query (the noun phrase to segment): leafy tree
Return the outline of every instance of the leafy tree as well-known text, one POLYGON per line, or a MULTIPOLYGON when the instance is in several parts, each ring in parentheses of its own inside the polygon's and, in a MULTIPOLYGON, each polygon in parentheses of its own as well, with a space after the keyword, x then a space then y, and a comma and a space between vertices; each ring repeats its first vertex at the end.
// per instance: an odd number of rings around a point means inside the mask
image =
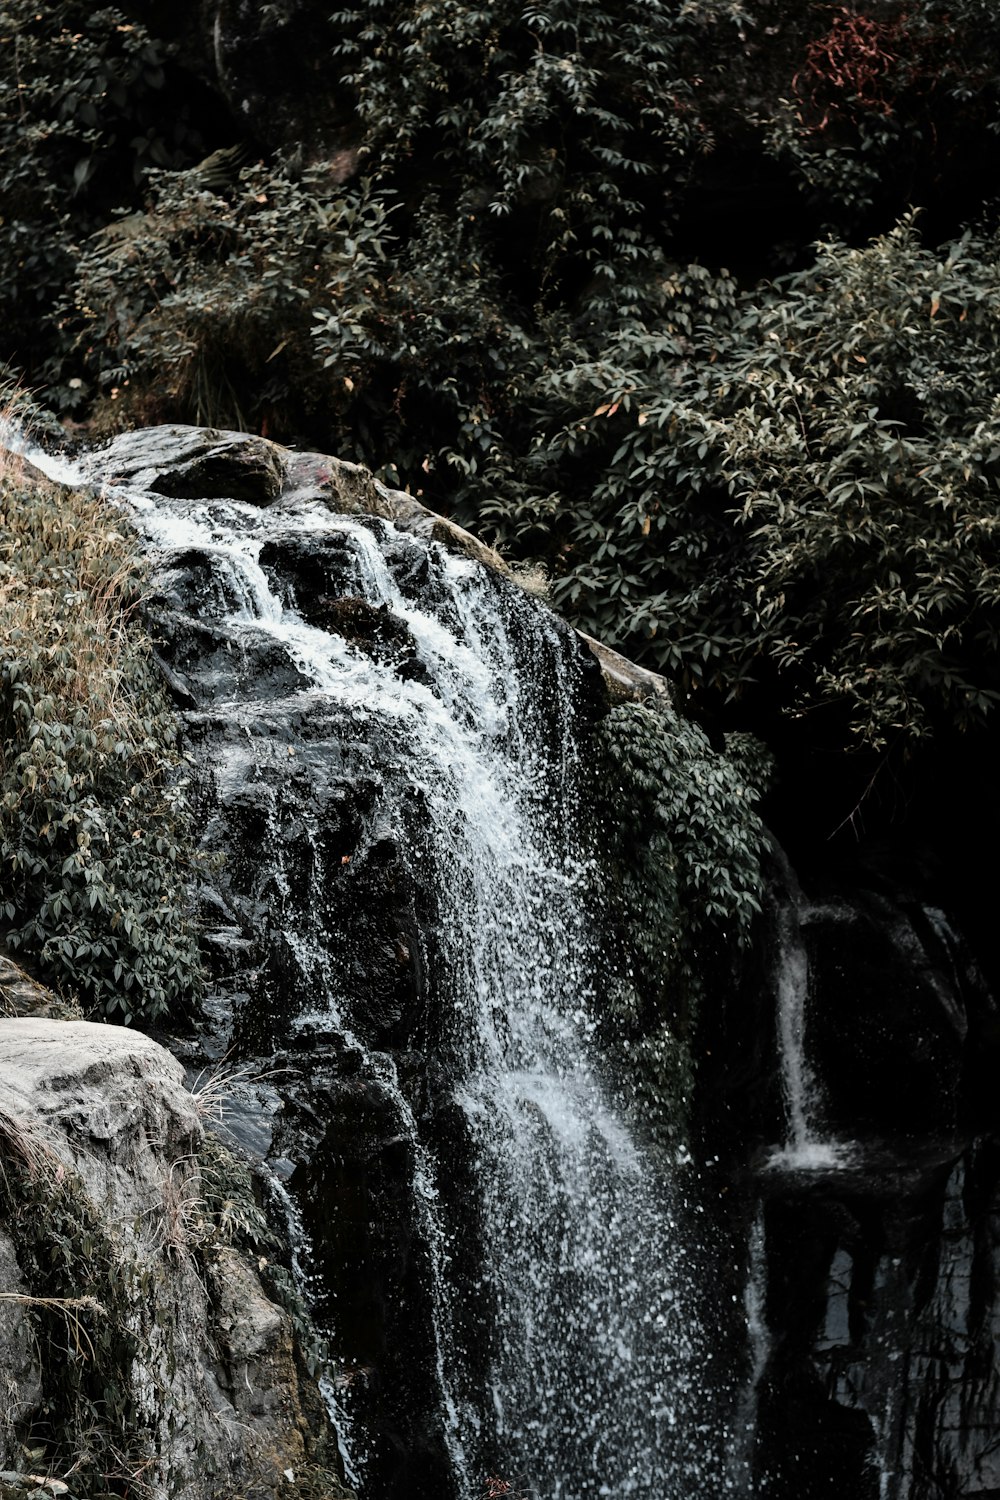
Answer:
POLYGON ((942 720, 968 726, 988 714, 995 694, 989 510, 993 414, 985 398, 995 377, 994 243, 985 230, 937 251, 921 247, 911 218, 865 247, 831 237, 815 256, 776 222, 768 254, 773 270, 798 256, 800 269, 757 286, 692 259, 685 247, 711 172, 769 160, 827 221, 854 233, 898 194, 891 176, 940 203, 946 171, 979 209, 962 157, 994 140, 1000 84, 1000 26, 982 0, 887 2, 864 11, 720 0, 460 6, 452 0, 352 0, 329 18, 330 88, 343 100, 305 150, 240 168, 239 158, 189 167, 195 136, 182 114, 170 133, 162 109, 177 49, 108 10, 81 28, 69 0, 51 18, 8 0, 11 99, 31 140, 28 165, 15 166, 12 140, 1 153, 16 190, 5 232, 33 248, 46 215, 54 227, 48 269, 24 259, 24 275, 47 291, 68 277, 58 319, 55 399, 67 405, 96 390, 99 427, 174 418, 250 425, 354 457, 552 571, 555 599, 582 624, 679 676, 685 691, 711 708, 730 700, 819 715, 829 739, 879 745, 924 734, 942 720), (110 222, 109 163, 129 182, 127 214, 110 222))
POLYGON ((766 836, 755 807, 770 778, 770 760, 760 743, 745 735, 729 737, 724 751, 712 749, 704 732, 663 700, 616 706, 600 723, 596 744, 597 801, 606 811, 602 859, 610 924, 618 933, 617 953, 602 997, 607 1044, 621 1051, 626 1072, 650 1107, 647 1122, 666 1136, 683 1134, 694 1071, 692 1047, 701 999, 719 986, 731 987, 763 892, 762 862, 766 836))
MULTIPOLYGON (((176 167, 203 151, 196 106, 202 90, 190 80, 182 99, 171 88, 174 50, 118 8, 95 8, 72 0, 45 9, 24 0, 2 0, 0 20, 0 251, 5 273, 0 289, 0 323, 3 327, 4 357, 38 372, 52 349, 63 344, 52 310, 74 272, 79 240, 105 224, 116 206, 131 199, 151 167, 176 167)), ((80 405, 85 394, 81 379, 49 391, 61 411, 80 405)))
POLYGON ((501 499, 488 502, 489 515, 508 537, 545 545, 560 568, 555 594, 589 628, 681 675, 690 691, 738 696, 767 681, 798 714, 837 704, 854 738, 877 748, 897 736, 917 737, 944 720, 965 728, 989 714, 998 692, 996 511, 1000 433, 996 392, 1000 381, 1000 297, 994 240, 968 234, 938 251, 924 248, 911 218, 862 249, 828 242, 810 269, 741 294, 730 279, 690 268, 661 283, 659 303, 593 352, 578 343, 560 368, 542 375, 534 394, 541 430, 526 464, 536 493, 558 496, 575 487, 576 504, 566 508, 551 498, 508 512, 501 499))

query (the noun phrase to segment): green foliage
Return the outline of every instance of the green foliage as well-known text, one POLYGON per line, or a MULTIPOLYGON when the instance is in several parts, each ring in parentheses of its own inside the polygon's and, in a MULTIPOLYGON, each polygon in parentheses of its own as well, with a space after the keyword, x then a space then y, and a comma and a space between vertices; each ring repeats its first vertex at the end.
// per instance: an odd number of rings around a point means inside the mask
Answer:
MULTIPOLYGON (((68 0, 46 9, 24 0, 2 0, 0 22, 0 244, 5 273, 0 294, 0 319, 5 331, 5 354, 38 365, 37 350, 60 335, 51 322, 52 309, 73 271, 77 240, 105 221, 111 209, 133 192, 151 166, 177 165, 200 145, 187 103, 166 99, 170 49, 118 9, 98 9, 68 0)), ((50 393, 62 407, 80 402, 82 383, 50 393)))
POLYGON ((760 905, 765 832, 755 809, 769 775, 768 757, 757 741, 735 736, 724 754, 713 750, 704 732, 661 699, 615 707, 599 725, 598 768, 607 803, 602 865, 609 871, 610 889, 623 945, 607 1028, 618 1046, 624 1046, 638 1082, 656 1104, 662 1128, 681 1134, 693 1071, 689 1048, 700 998, 714 980, 730 978, 760 905))
POLYGON ((496 440, 494 403, 522 359, 525 340, 511 331, 443 219, 427 204, 420 225, 405 246, 396 241, 392 203, 366 183, 331 198, 326 167, 297 172, 281 162, 239 170, 228 189, 209 190, 201 172, 155 174, 149 208, 92 237, 79 262, 74 308, 65 313, 87 355, 88 378, 109 398, 103 420, 116 426, 138 415, 288 431, 321 418, 339 456, 365 461, 392 484, 404 473, 429 475, 442 463, 474 475, 496 440), (427 433, 452 444, 440 453, 427 433))
POLYGON ((348 275, 355 257, 364 257, 364 273, 383 257, 384 209, 377 201, 361 205, 355 193, 330 201, 321 168, 294 178, 279 166, 245 168, 228 189, 207 187, 202 172, 155 173, 147 212, 127 217, 91 238, 79 262, 74 308, 65 309, 67 324, 77 329, 77 341, 87 352, 87 370, 97 389, 121 403, 120 422, 134 415, 134 398, 146 403, 139 415, 182 417, 198 422, 240 426, 295 422, 329 402, 328 421, 348 396, 342 381, 326 380, 311 337, 314 312, 328 285, 348 275), (293 410, 282 407, 292 389, 297 393, 293 410))
POLYGON ((72 297, 61 308, 63 330, 85 362, 87 384, 117 404, 100 412, 103 426, 160 418, 254 425, 276 435, 322 431, 322 444, 437 499, 478 491, 531 437, 521 390, 545 358, 549 338, 536 325, 569 306, 582 318, 616 317, 660 262, 659 238, 687 157, 702 141, 676 52, 691 25, 671 5, 625 1, 613 15, 595 4, 471 11, 446 1, 429 7, 375 1, 332 16, 335 60, 355 94, 363 176, 344 187, 340 157, 304 169, 286 158, 246 169, 225 186, 202 166, 183 173, 153 173, 146 207, 91 236, 78 256, 72 297))
POLYGON ((946 171, 962 173, 969 149, 981 157, 1000 127, 1000 24, 995 7, 981 0, 925 0, 915 5, 888 4, 860 12, 846 6, 816 7, 804 31, 794 12, 777 19, 776 30, 784 30, 793 68, 779 96, 756 118, 769 150, 796 175, 832 233, 856 227, 881 201, 913 202, 927 178, 946 171))
POLYGON ((257 1201, 253 1175, 245 1160, 237 1156, 213 1132, 207 1131, 197 1154, 202 1199, 206 1219, 211 1226, 211 1237, 215 1242, 245 1250, 251 1256, 270 1254, 278 1248, 278 1241, 268 1224, 266 1215, 257 1201))
POLYGON ((156 1018, 173 1005, 190 1005, 200 984, 197 951, 186 917, 186 883, 189 837, 175 727, 135 614, 140 588, 124 520, 92 498, 14 474, 0 480, 0 892, 8 947, 24 954, 45 981, 111 1019, 156 1018))
POLYGON ((925 249, 911 219, 863 249, 827 243, 810 269, 742 294, 725 275, 712 278, 695 266, 664 281, 656 314, 624 326, 589 359, 581 345, 574 361, 539 382, 546 417, 531 459, 542 491, 578 495, 569 512, 544 501, 507 518, 492 509, 509 537, 548 535, 547 548, 563 569, 553 593, 589 629, 681 676, 688 690, 739 696, 763 682, 797 713, 835 706, 837 731, 874 747, 919 736, 943 721, 964 728, 984 720, 1000 690, 996 496, 1000 456, 1000 309, 994 241, 970 235, 938 251, 925 249))
POLYGON ((437 182, 450 182, 449 217, 465 226, 468 245, 503 264, 511 231, 498 223, 512 216, 519 229, 513 274, 531 273, 531 283, 547 300, 584 286, 591 300, 624 293, 657 249, 645 220, 662 221, 667 198, 684 174, 686 157, 700 145, 685 68, 677 59, 691 13, 713 7, 679 8, 662 0, 621 0, 612 7, 589 0, 561 0, 541 6, 503 1, 474 9, 448 0, 370 0, 335 12, 336 52, 365 133, 362 150, 386 179, 429 166, 437 182))
MULTIPOLYGON (((719 0, 459 6, 454 0, 352 0, 329 17, 329 69, 337 136, 244 168, 228 149, 180 172, 194 154, 193 115, 166 126, 173 49, 110 10, 83 21, 67 0, 50 16, 8 0, 9 117, 31 149, 0 139, 0 164, 11 180, 11 259, 45 298, 67 281, 57 314, 53 399, 63 407, 96 392, 99 429, 164 418, 253 427, 359 460, 553 575, 553 599, 581 625, 672 674, 713 712, 737 699, 748 715, 823 710, 815 733, 829 743, 903 744, 943 723, 980 723, 996 694, 990 521, 992 416, 983 400, 996 378, 995 243, 985 232, 938 251, 921 247, 911 220, 862 249, 831 239, 815 256, 802 244, 804 201, 840 233, 891 221, 910 198, 955 195, 951 223, 977 215, 992 189, 967 163, 1000 145, 1000 22, 984 0, 930 0, 858 10, 719 0), (763 234, 763 263, 807 268, 757 287, 690 257, 715 170, 728 182, 743 160, 783 176, 784 220, 763 234), (132 211, 111 220, 113 179, 132 211), (27 259, 27 249, 61 258, 58 271, 27 259)), ((741 254, 740 210, 715 250, 741 254)), ((275 17, 244 25, 260 44, 275 17)))

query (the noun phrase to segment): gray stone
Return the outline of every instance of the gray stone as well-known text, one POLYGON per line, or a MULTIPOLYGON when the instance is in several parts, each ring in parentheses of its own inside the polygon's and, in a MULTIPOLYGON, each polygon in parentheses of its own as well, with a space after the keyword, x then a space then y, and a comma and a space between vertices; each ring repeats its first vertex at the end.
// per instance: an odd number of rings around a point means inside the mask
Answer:
MULTIPOLYGON (((317 499, 339 513, 373 515, 392 521, 399 529, 437 542, 450 551, 466 556, 532 592, 532 585, 508 565, 497 552, 456 523, 433 512, 410 495, 385 487, 365 467, 324 455, 296 453, 255 435, 175 424, 119 434, 106 448, 82 457, 82 471, 92 482, 112 484, 166 496, 197 499, 228 498, 288 506, 317 499)), ((611 699, 640 701, 669 693, 665 678, 638 666, 582 632, 580 637, 596 657, 611 699)), ((188 688, 179 675, 169 683, 182 702, 188 688)))
POLYGON ((118 435, 107 448, 85 455, 80 466, 89 479, 173 497, 240 499, 262 504, 274 499, 281 489, 284 472, 284 450, 264 439, 252 435, 210 428, 177 425, 138 430, 118 435))
MULTIPOLYGON (((53 1182, 75 1180, 100 1215, 121 1265, 121 1285, 133 1287, 128 1322, 141 1352, 130 1368, 114 1374, 135 1396, 141 1430, 133 1435, 149 1462, 146 1478, 154 1495, 193 1500, 250 1491, 265 1497, 287 1488, 283 1470, 300 1468, 324 1434, 325 1420, 318 1397, 300 1386, 291 1319, 263 1291, 257 1268, 231 1247, 215 1243, 205 1211, 198 1157, 204 1131, 195 1100, 182 1086, 183 1067, 161 1047, 139 1032, 99 1024, 22 1018, 0 1020, 0 1123, 6 1136, 53 1165, 53 1182)), ((0 1303, 0 1461, 15 1464, 14 1426, 39 1400, 39 1371, 22 1304, 6 1296, 0 1303)), ((0 1292, 23 1294, 27 1289, 10 1240, 0 1229, 0 1292)))
POLYGON ((0 1322, 0 1466, 14 1465, 20 1458, 17 1427, 29 1419, 40 1398, 40 1374, 33 1337, 25 1305, 17 1299, 28 1292, 21 1275, 11 1239, 0 1229, 0 1322))

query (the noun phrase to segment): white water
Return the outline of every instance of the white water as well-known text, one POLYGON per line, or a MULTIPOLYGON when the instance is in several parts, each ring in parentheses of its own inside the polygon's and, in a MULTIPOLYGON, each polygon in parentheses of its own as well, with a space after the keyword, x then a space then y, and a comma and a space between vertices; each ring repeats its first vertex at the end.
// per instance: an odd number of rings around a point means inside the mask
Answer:
MULTIPOLYGON (((595 1063, 592 1035, 608 977, 602 973, 599 899, 593 870, 576 842, 577 752, 572 712, 576 669, 559 629, 542 609, 510 592, 502 601, 477 564, 431 549, 443 593, 437 606, 418 608, 397 587, 379 546, 389 524, 334 517, 318 503, 269 510, 233 501, 196 502, 114 492, 131 512, 162 571, 193 551, 210 564, 213 583, 205 611, 237 637, 268 637, 304 675, 301 696, 345 709, 356 734, 372 723, 393 734, 404 778, 383 787, 384 813, 402 831, 414 791, 430 810, 431 846, 409 845, 406 856, 435 889, 439 921, 431 986, 449 1016, 439 1043, 449 1090, 465 1122, 465 1151, 471 1151, 482 1242, 473 1324, 462 1317, 469 1294, 449 1281, 452 1227, 441 1205, 448 1169, 427 1145, 387 1053, 367 1056, 366 1069, 389 1093, 414 1152, 413 1210, 425 1246, 434 1311, 432 1360, 456 1494, 472 1500, 498 1468, 515 1489, 550 1500, 593 1500, 602 1496, 686 1500, 729 1492, 731 1483, 703 1405, 710 1354, 685 1269, 677 1194, 664 1167, 645 1156, 595 1063), (406 681, 335 634, 310 626, 274 588, 259 559, 268 538, 333 533, 348 538, 354 557, 353 591, 408 625, 428 680, 406 681)), ((310 983, 299 1026, 321 1022, 358 1050, 351 1008, 320 913, 300 912, 286 937, 310 983)), ((73 466, 20 443, 30 460, 60 483, 80 481, 73 466)), ((272 843, 276 888, 289 909, 294 905, 277 828, 272 843)), ((365 1453, 343 1456, 364 1494, 365 1453)), ((224 784, 228 751, 221 746, 215 773, 224 784)), ((332 1412, 342 1416, 335 1382, 327 1381, 332 1412)), ((304 1243, 294 1204, 289 1201, 290 1226, 304 1243)))
MULTIPOLYGON (((290 1252, 293 1283, 307 1308, 313 1298, 312 1278, 310 1263, 312 1250, 299 1207, 282 1183, 273 1174, 268 1176, 268 1186, 283 1218, 290 1252)), ((358 1485, 360 1474, 355 1460, 351 1435, 351 1421, 343 1405, 335 1379, 328 1371, 319 1378, 319 1388, 335 1433, 345 1479, 349 1485, 358 1485)))
POLYGON ((832 1171, 848 1164, 854 1154, 852 1144, 831 1138, 823 1123, 823 1093, 809 1060, 807 1041, 807 1020, 810 997, 810 966, 803 930, 812 911, 799 888, 789 867, 785 872, 791 888, 789 898, 778 915, 778 965, 776 977, 777 1030, 787 1124, 786 1142, 771 1154, 766 1166, 773 1169, 812 1172, 832 1171))
POLYGON ((24 458, 54 482, 72 486, 81 483, 81 476, 78 467, 64 456, 51 454, 40 448, 15 424, 5 419, 0 419, 0 447, 24 458))
POLYGON ((752 1494, 754 1450, 757 1434, 760 1387, 772 1353, 772 1339, 766 1316, 767 1272, 767 1250, 764 1205, 758 1203, 750 1228, 743 1305, 746 1322, 749 1369, 739 1404, 730 1471, 737 1494, 752 1494))
MULTIPOLYGON (((576 844, 576 741, 571 709, 576 669, 559 628, 533 603, 510 591, 502 600, 476 564, 433 549, 433 566, 444 588, 437 606, 418 608, 398 589, 379 548, 389 524, 334 517, 320 504, 269 510, 223 500, 202 503, 131 494, 125 498, 162 571, 193 551, 210 564, 213 582, 204 608, 238 638, 268 636, 303 673, 302 699, 338 705, 358 735, 370 725, 392 735, 403 776, 382 786, 382 813, 403 837, 414 792, 430 812, 431 841, 406 845, 405 855, 434 889, 439 918, 431 981, 437 1003, 447 1008, 439 1059, 465 1124, 465 1151, 471 1151, 482 1240, 480 1285, 460 1290, 449 1279, 453 1227, 443 1209, 448 1169, 425 1142, 386 1053, 367 1057, 366 1068, 389 1091, 414 1152, 413 1212, 426 1248, 434 1310, 433 1362, 457 1494, 478 1496, 497 1467, 518 1488, 551 1500, 633 1495, 672 1500, 720 1494, 728 1487, 702 1405, 708 1359, 687 1277, 673 1185, 638 1146, 595 1062, 591 1037, 604 990, 594 872, 576 844), (276 589, 258 559, 268 538, 336 533, 349 540, 354 559, 352 590, 407 624, 429 680, 407 682, 339 637, 308 624, 276 589), (468 1322, 469 1291, 480 1313, 468 1322)), ((321 1022, 358 1048, 352 1005, 320 914, 300 913, 287 938, 312 982, 299 1025, 321 1022)), ((276 828, 274 881, 289 898, 276 828)), ((221 747, 214 774, 225 783, 227 750, 221 747)))

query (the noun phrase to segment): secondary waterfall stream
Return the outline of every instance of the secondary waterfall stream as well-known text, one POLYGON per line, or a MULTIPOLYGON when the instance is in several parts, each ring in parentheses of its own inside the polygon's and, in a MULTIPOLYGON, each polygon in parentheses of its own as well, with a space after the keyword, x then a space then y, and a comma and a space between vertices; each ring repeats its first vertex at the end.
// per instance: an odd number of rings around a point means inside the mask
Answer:
POLYGON ((816 1171, 835 1169, 850 1157, 852 1145, 833 1139, 825 1127, 822 1086, 811 1065, 807 1038, 811 989, 810 959, 807 942, 809 924, 837 916, 833 909, 829 913, 807 901, 790 866, 782 855, 780 862, 788 893, 778 909, 776 928, 776 1027, 787 1121, 785 1145, 771 1154, 770 1165, 777 1170, 816 1171))
MULTIPOLYGON (((577 639, 536 601, 473 562, 376 519, 337 515, 316 498, 293 498, 268 507, 226 499, 196 501, 132 491, 120 495, 148 543, 176 681, 192 700, 186 714, 207 848, 236 847, 208 934, 230 966, 227 1022, 242 1050, 322 1048, 387 1117, 386 1138, 410 1163, 409 1218, 428 1313, 417 1358, 430 1383, 451 1494, 473 1500, 491 1483, 552 1500, 638 1495, 663 1500, 722 1493, 729 1485, 705 1395, 710 1358, 685 1252, 684 1201, 669 1163, 650 1154, 635 1137, 626 1099, 602 1073, 592 1038, 605 987, 599 876, 582 838, 579 710, 584 671, 577 639), (400 1022, 372 1024, 355 954, 339 929, 336 908, 381 860, 424 914, 409 940, 392 939, 395 968, 422 973, 422 1020, 403 1048, 384 1039, 400 1022), (338 827, 325 817, 332 767, 364 787, 363 809, 338 827), (232 915, 238 899, 254 914, 241 928, 232 915), (418 1042, 426 1064, 410 1062, 418 1042)), ((324 1318, 345 1369, 337 1399, 352 1415, 352 1461, 363 1495, 381 1500, 379 1439, 366 1431, 367 1374, 351 1344, 349 1310, 332 1294, 324 1318)), ((329 1196, 324 1206, 335 1236, 351 1234, 329 1196)), ((425 1493, 413 1475, 399 1494, 425 1493)))

